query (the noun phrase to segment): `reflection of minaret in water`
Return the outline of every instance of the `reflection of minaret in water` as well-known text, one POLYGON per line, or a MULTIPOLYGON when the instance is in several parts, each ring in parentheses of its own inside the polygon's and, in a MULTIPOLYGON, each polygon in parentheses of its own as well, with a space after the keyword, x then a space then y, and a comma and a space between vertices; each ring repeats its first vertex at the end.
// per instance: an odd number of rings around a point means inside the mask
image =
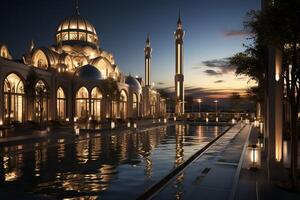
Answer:
POLYGON ((184 160, 184 151, 183 147, 184 137, 185 127, 182 125, 176 125, 176 148, 175 163, 175 167, 178 167, 184 160))
POLYGON ((144 47, 145 59, 145 86, 151 86, 151 57, 152 49, 150 45, 150 42, 149 35, 147 35, 146 44, 145 49, 144 47))
POLYGON ((176 54, 175 61, 175 88, 176 102, 175 113, 178 114, 183 114, 184 112, 184 86, 183 81, 184 83, 183 66, 183 38, 185 33, 182 28, 182 24, 180 14, 178 20, 177 25, 177 29, 175 33, 174 32, 175 40, 175 51, 176 49, 175 56, 176 54))

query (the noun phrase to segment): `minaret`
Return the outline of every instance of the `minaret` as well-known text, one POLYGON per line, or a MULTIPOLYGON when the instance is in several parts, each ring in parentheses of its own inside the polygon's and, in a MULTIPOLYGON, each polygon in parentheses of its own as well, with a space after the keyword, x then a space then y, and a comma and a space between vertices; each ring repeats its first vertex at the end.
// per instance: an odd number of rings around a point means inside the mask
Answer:
POLYGON ((175 84, 176 102, 175 113, 178 114, 183 114, 184 112, 184 84, 183 65, 183 38, 185 33, 182 28, 182 24, 180 14, 178 20, 177 25, 177 29, 175 33, 174 32, 175 40, 175 56, 176 54, 175 61, 175 84))
POLYGON ((152 49, 150 45, 150 42, 149 35, 147 35, 146 44, 145 49, 144 47, 145 59, 145 86, 151 86, 151 57, 152 49))

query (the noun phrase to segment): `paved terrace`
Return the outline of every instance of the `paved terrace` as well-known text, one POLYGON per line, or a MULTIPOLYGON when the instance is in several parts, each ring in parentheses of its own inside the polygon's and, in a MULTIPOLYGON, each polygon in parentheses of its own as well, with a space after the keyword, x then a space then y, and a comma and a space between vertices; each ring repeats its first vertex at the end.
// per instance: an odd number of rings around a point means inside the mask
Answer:
POLYGON ((229 130, 207 150, 197 158, 186 168, 178 175, 171 180, 162 190, 153 197, 155 199, 207 199, 212 200, 216 199, 220 200, 233 198, 233 194, 235 193, 236 186, 243 158, 243 152, 246 148, 249 135, 252 126, 240 123, 238 123, 229 130))

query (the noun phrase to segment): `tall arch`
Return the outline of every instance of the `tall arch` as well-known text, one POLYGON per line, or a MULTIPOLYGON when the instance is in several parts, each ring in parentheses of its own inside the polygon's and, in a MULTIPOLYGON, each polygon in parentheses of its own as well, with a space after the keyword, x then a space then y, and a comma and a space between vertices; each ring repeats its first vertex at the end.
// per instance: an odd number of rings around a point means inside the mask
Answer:
POLYGON ((49 99, 49 89, 43 80, 38 80, 35 86, 35 90, 34 107, 34 119, 40 122, 49 120, 48 119, 49 99))
POLYGON ((67 99, 64 91, 60 86, 57 90, 57 101, 56 99, 57 105, 56 103, 57 107, 57 115, 58 119, 61 119, 62 120, 66 118, 66 103, 67 99))
POLYGON ((24 90, 24 84, 22 80, 17 74, 13 73, 11 73, 5 78, 3 87, 4 99, 4 119, 5 123, 9 123, 13 121, 16 121, 23 122, 24 118, 25 105, 24 90))
POLYGON ((102 96, 101 89, 100 91, 99 87, 94 87, 91 92, 91 113, 94 119, 99 121, 101 118, 101 110, 102 96))
POLYGON ((75 105, 76 117, 79 119, 87 119, 89 115, 90 111, 89 104, 89 93, 86 87, 81 87, 76 93, 75 105))
POLYGON ((121 90, 120 95, 120 103, 119 101, 120 105, 119 103, 120 107, 120 116, 122 119, 126 119, 127 117, 127 106, 128 102, 127 104, 128 99, 127 94, 125 90, 121 90))
POLYGON ((138 117, 139 106, 139 102, 138 95, 135 93, 133 93, 132 100, 132 111, 133 117, 136 117, 134 118, 138 117))
POLYGON ((150 111, 152 116, 154 116, 156 113, 156 108, 157 104, 156 106, 157 102, 156 96, 154 96, 151 98, 150 105, 150 111))

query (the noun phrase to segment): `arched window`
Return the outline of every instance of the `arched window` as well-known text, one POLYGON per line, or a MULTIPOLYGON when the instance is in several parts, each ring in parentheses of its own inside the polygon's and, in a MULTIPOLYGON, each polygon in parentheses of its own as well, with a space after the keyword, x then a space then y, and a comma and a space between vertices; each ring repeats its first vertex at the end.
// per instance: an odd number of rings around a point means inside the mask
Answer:
POLYGON ((138 98, 137 94, 133 93, 132 107, 132 111, 133 117, 138 117, 138 98))
POLYGON ((66 97, 64 92, 62 88, 60 86, 57 91, 57 113, 58 119, 65 119, 66 117, 66 97))
POLYGON ((35 116, 35 120, 40 122, 49 120, 48 119, 48 106, 49 92, 48 88, 45 83, 41 80, 40 80, 36 83, 35 88, 35 98, 34 102, 35 116))
POLYGON ((142 94, 140 94, 139 103, 139 116, 141 116, 142 118, 143 114, 143 101, 142 94))
POLYGON ((87 119, 89 115, 89 94, 87 88, 83 87, 82 87, 77 91, 76 96, 76 117, 79 119, 87 119))
POLYGON ((3 92, 4 90, 4 118, 6 123, 9 123, 13 121, 18 121, 22 122, 24 119, 24 102, 25 104, 24 97, 24 84, 23 82, 17 74, 11 73, 5 78, 3 92))
POLYGON ((126 92, 123 89, 120 94, 120 116, 122 119, 126 119, 127 117, 127 100, 128 100, 126 92))
POLYGON ((100 120, 101 118, 101 106, 102 94, 99 88, 97 87, 96 87, 92 89, 91 96, 91 113, 94 119, 96 120, 100 120))
POLYGON ((156 98, 154 95, 151 99, 150 105, 151 109, 150 109, 152 117, 154 114, 155 116, 156 110, 156 98))
POLYGON ((48 64, 49 66, 46 54, 41 50, 38 50, 38 51, 34 53, 32 60, 33 61, 33 65, 36 67, 42 68, 46 68, 49 67, 48 64))

